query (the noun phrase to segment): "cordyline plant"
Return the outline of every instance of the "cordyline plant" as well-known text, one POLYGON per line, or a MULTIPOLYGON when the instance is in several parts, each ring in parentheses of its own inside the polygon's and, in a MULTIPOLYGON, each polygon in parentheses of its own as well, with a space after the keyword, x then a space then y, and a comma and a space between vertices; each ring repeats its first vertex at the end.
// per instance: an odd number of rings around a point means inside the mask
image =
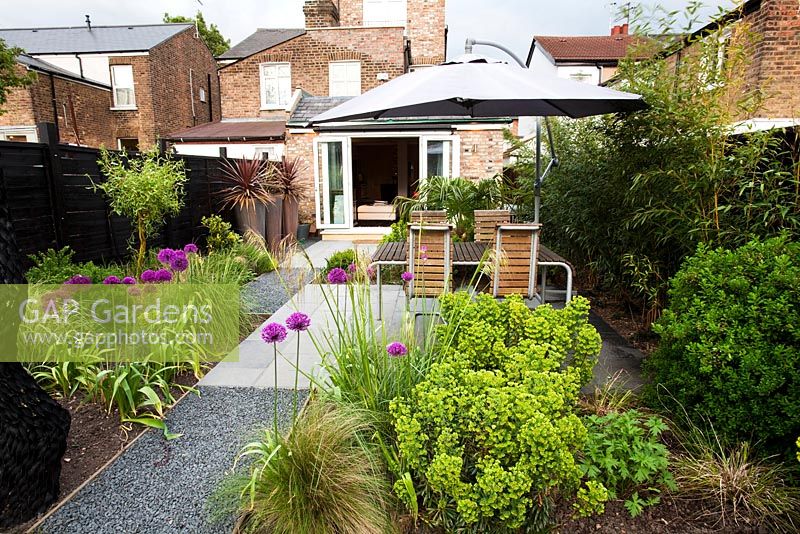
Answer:
POLYGON ((221 165, 221 173, 219 182, 225 187, 219 193, 221 201, 224 207, 237 207, 241 209, 253 208, 259 203, 267 204, 272 202, 270 194, 276 183, 267 160, 243 158, 234 160, 224 159, 221 165))
POLYGON ((274 167, 275 182, 278 191, 284 195, 286 199, 295 200, 299 200, 308 194, 308 186, 306 182, 302 181, 302 173, 306 170, 307 165, 300 157, 290 158, 283 157, 280 162, 275 162, 274 167))
POLYGON ((105 181, 99 184, 92 184, 95 190, 100 189, 108 196, 113 213, 129 218, 137 230, 131 238, 131 247, 138 238, 136 262, 137 273, 141 273, 146 251, 146 241, 160 226, 168 215, 177 215, 183 205, 184 185, 187 179, 183 162, 161 155, 155 150, 148 151, 135 158, 129 158, 123 153, 112 153, 105 149, 101 149, 101 156, 98 163, 102 172, 106 177, 105 181))

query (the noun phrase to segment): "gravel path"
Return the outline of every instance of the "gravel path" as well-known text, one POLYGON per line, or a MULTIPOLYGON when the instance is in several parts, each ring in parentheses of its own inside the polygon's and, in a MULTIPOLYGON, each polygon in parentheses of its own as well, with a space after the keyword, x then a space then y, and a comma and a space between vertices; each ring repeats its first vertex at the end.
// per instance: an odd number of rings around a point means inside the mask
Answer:
MULTIPOLYGON (((96 479, 45 522, 40 531, 46 533, 122 533, 145 532, 149 534, 186 532, 201 533, 226 533, 231 531, 234 519, 211 524, 208 519, 207 499, 216 489, 243 444, 251 440, 259 430, 270 426, 274 390, 266 389, 202 387, 200 397, 192 394, 183 399, 169 414, 167 421, 170 431, 184 434, 179 438, 167 443, 159 431, 149 430, 96 479)), ((282 425, 286 427, 292 416, 292 391, 278 390, 279 412, 282 425)), ((301 398, 305 398, 306 392, 300 391, 301 398)))
POLYGON ((261 274, 258 278, 244 286, 242 290, 242 300, 245 310, 250 313, 271 314, 275 312, 293 296, 304 283, 305 278, 307 282, 311 277, 306 269, 293 268, 261 274))

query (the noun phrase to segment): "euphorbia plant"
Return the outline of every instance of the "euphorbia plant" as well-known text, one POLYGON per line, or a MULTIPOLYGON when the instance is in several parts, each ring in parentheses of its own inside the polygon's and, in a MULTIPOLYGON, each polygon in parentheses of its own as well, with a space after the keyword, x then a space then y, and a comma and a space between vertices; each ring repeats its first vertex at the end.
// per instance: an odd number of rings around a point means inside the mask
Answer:
POLYGON ((167 216, 177 214, 183 205, 184 185, 187 179, 182 161, 174 160, 158 154, 155 150, 143 153, 140 157, 130 158, 101 148, 101 156, 98 163, 102 172, 107 179, 99 184, 94 184, 96 189, 101 189, 109 198, 112 211, 131 220, 136 229, 131 239, 131 246, 138 239, 136 262, 137 273, 141 272, 146 251, 146 241, 159 227, 167 216))

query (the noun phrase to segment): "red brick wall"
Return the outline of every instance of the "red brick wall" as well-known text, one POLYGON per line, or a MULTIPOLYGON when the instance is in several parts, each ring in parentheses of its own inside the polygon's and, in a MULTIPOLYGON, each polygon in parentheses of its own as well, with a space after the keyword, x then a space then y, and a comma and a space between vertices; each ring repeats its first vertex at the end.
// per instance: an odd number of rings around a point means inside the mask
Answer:
MULTIPOLYGON (((59 135, 61 142, 77 144, 76 131, 81 144, 96 147, 104 146, 110 148, 116 148, 116 141, 114 134, 112 113, 109 108, 111 104, 111 94, 108 90, 62 79, 55 78, 59 135), (74 115, 70 110, 74 108, 74 115)), ((52 107, 48 107, 49 102, 40 104, 37 108, 45 110, 47 121, 52 121, 52 107)))
POLYGON ((186 128, 220 119, 221 111, 216 62, 204 42, 195 36, 195 32, 192 28, 159 45, 150 51, 151 79, 153 90, 153 103, 155 114, 155 136, 161 137, 186 128), (200 102, 199 88, 205 89, 207 102, 200 102), (211 87, 209 91, 208 80, 209 74, 211 78, 211 87), (213 108, 209 110, 209 99, 213 108), (192 84, 190 88, 190 68, 192 84), (191 108, 194 103, 194 114, 191 108))
POLYGON ((363 0, 338 0, 339 16, 339 24, 342 26, 363 26, 363 0))
POLYGON ((412 64, 437 64, 443 62, 445 58, 445 0, 407 0, 408 34, 411 45, 412 64))
POLYGON ((317 135, 313 133, 295 133, 287 132, 286 137, 286 155, 287 159, 292 159, 299 156, 305 164, 302 174, 302 181, 306 184, 306 188, 308 193, 301 201, 299 210, 300 214, 300 221, 310 223, 315 221, 314 193, 314 172, 313 149, 313 141, 317 135))
MULTIPOLYGON (((412 64, 436 64, 444 61, 445 53, 445 8, 446 0, 407 0, 407 21, 408 37, 411 43, 412 64)), ((363 26, 363 0, 339 0, 339 26, 363 26)))
POLYGON ((138 138, 140 149, 146 150, 153 147, 155 143, 155 122, 153 110, 149 56, 121 56, 109 58, 109 65, 132 65, 134 84, 134 91, 136 106, 136 110, 111 110, 114 117, 115 138, 138 138))
MULTIPOLYGON (((222 68, 220 72, 221 91, 223 96, 222 113, 224 117, 265 117, 276 116, 275 112, 260 111, 260 91, 259 64, 266 62, 291 62, 292 88, 301 88, 314 95, 324 96, 329 94, 329 62, 341 60, 361 60, 362 91, 366 91, 382 83, 377 80, 378 73, 388 73, 390 79, 403 74, 405 70, 403 51, 403 29, 399 28, 343 28, 313 29, 301 36, 222 68)), ((278 116, 285 116, 284 112, 278 112, 278 116)))
POLYGON ((492 177, 502 172, 505 147, 505 143, 502 130, 461 130, 456 132, 460 138, 460 177, 476 180, 492 177))
POLYGON ((772 117, 800 117, 800 3, 796 0, 763 0, 761 9, 746 18, 752 25, 752 30, 760 35, 761 40, 756 45, 756 51, 751 68, 757 75, 758 83, 765 92, 767 97, 758 115, 772 117))
POLYGON ((176 36, 150 50, 149 55, 111 57, 109 61, 111 65, 128 64, 133 65, 136 110, 113 110, 116 126, 116 138, 138 138, 140 148, 147 149, 155 145, 157 139, 179 130, 221 118, 221 109, 216 62, 203 41, 195 37, 194 28, 188 28, 176 36), (199 87, 206 89, 206 102, 199 102, 199 87), (189 72, 192 68, 193 88, 189 88, 189 72), (211 91, 208 90, 207 81, 209 73, 212 80, 211 91), (212 101, 213 113, 209 113, 208 98, 212 101), (192 99, 195 106, 194 118, 192 114, 192 99))
MULTIPOLYGON (((0 126, 14 126, 31 125, 35 124, 36 120, 33 107, 31 92, 29 87, 13 88, 8 92, 6 102, 2 107, 4 113, 0 113, 0 126)), ((15 68, 19 75, 23 75, 26 69, 23 65, 17 64, 15 68)))
MULTIPOLYGON (((19 125, 34 125, 39 122, 57 122, 60 141, 64 143, 79 144, 93 147, 106 146, 111 148, 116 147, 112 113, 109 108, 111 104, 111 95, 109 90, 62 78, 54 77, 57 120, 53 115, 53 95, 50 76, 42 73, 37 73, 36 81, 30 86, 25 88, 15 88, 10 94, 5 108, 8 112, 0 116, 0 125, 6 126, 19 125), (75 121, 70 110, 74 109, 75 121), (75 134, 77 128, 78 138, 75 134)), ((19 64, 18 68, 21 72, 24 68, 19 64)))
POLYGON ((337 8, 332 0, 306 0, 303 6, 303 11, 305 19, 305 28, 313 28, 339 26, 339 13, 337 8))
MULTIPOLYGON (((739 90, 758 88, 764 93, 764 100, 759 109, 752 113, 753 117, 787 118, 800 116, 800 40, 800 2, 796 0, 762 0, 760 9, 744 17, 741 23, 733 25, 733 42, 744 42, 744 34, 751 33, 755 41, 750 44, 752 52, 747 62, 746 72, 734 73, 737 78, 731 82, 732 92, 727 96, 730 103, 734 106, 739 90)), ((683 49, 680 53, 682 57, 689 57, 699 51, 699 45, 695 44, 683 49)), ((674 54, 667 59, 670 65, 675 65, 679 54, 674 54)), ((749 118, 739 113, 738 118, 749 118)))

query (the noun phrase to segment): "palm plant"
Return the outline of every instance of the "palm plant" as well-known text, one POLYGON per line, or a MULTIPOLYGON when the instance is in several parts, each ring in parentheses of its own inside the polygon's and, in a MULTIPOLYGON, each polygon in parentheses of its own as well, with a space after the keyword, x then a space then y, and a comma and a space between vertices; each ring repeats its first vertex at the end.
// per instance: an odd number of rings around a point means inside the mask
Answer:
POLYGON ((303 180, 307 165, 300 157, 290 158, 283 157, 280 162, 274 164, 275 181, 277 191, 283 195, 283 210, 282 214, 284 235, 289 235, 296 237, 297 228, 299 221, 299 201, 308 194, 308 182, 303 180))
POLYGON ((221 173, 219 183, 224 186, 219 192, 219 197, 223 207, 232 207, 235 211, 242 231, 251 231, 263 237, 265 229, 266 205, 275 202, 270 195, 270 190, 274 185, 274 178, 268 163, 264 160, 243 158, 232 160, 224 159, 221 166, 221 173))
POLYGON ((463 178, 429 177, 420 183, 417 193, 414 197, 397 197, 394 203, 398 206, 401 218, 407 219, 411 211, 420 210, 444 210, 447 214, 448 220, 456 226, 456 232, 462 236, 470 233, 474 224, 474 209, 497 209, 503 204, 500 183, 497 179, 493 178, 478 181, 474 181, 463 178))
POLYGON ((224 207, 230 207, 242 209, 253 208, 259 203, 267 204, 271 202, 270 193, 270 188, 275 181, 266 160, 243 158, 231 160, 223 159, 221 166, 221 178, 220 182, 224 187, 218 194, 224 207))

